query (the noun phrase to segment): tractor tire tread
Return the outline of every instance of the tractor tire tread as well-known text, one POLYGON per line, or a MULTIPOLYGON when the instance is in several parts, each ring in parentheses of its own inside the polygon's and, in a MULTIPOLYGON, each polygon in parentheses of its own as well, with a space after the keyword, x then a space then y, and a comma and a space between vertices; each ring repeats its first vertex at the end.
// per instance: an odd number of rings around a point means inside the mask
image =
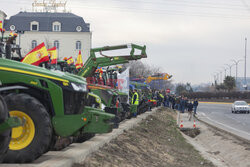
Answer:
MULTIPOLYGON (((8 150, 9 143, 11 138, 11 129, 5 131, 1 134, 0 135, 0 163, 2 162, 4 157, 8 150)), ((0 123, 3 123, 7 118, 8 120, 9 116, 7 106, 3 98, 0 95, 0 123)))
POLYGON ((29 115, 33 121, 35 126, 35 135, 33 140, 27 147, 20 150, 9 150, 4 160, 5 163, 26 163, 31 162, 38 158, 39 157, 48 150, 52 137, 52 128, 51 119, 49 114, 46 110, 44 106, 35 98, 27 94, 21 93, 19 94, 14 93, 7 95, 5 98, 10 111, 19 110, 29 115))

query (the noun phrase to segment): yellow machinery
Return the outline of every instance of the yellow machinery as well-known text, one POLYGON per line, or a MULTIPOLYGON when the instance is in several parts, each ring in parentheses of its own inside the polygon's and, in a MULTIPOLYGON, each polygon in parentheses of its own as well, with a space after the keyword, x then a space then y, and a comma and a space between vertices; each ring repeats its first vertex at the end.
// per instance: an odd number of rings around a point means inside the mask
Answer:
POLYGON ((154 80, 167 80, 171 78, 173 76, 168 74, 169 73, 158 73, 160 74, 153 75, 148 77, 145 82, 148 83, 149 83, 154 80))

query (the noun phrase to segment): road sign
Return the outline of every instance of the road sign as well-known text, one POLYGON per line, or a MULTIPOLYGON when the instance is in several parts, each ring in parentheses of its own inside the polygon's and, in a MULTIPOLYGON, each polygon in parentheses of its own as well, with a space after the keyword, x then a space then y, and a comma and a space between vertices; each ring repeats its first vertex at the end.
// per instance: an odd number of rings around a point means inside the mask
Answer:
POLYGON ((166 92, 169 93, 172 91, 169 89, 167 89, 166 92))

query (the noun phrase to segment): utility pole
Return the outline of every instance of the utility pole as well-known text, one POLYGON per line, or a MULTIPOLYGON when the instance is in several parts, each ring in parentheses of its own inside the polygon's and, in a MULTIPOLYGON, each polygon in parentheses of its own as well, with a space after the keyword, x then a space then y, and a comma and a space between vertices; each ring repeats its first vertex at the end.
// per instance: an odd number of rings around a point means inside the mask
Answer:
POLYGON ((247 90, 247 86, 246 75, 246 68, 247 54, 247 38, 245 38, 245 62, 244 75, 244 86, 245 90, 247 90))

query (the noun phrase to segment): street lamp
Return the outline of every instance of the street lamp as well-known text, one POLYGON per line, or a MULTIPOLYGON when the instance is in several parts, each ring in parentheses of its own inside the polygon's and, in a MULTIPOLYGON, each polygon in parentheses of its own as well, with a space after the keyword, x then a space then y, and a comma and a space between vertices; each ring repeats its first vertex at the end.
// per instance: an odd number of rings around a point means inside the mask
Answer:
POLYGON ((246 75, 246 68, 247 54, 247 38, 245 38, 245 58, 244 56, 245 60, 244 75, 244 83, 245 81, 244 86, 245 90, 247 90, 247 86, 246 75))
POLYGON ((237 85, 238 71, 238 65, 240 61, 244 61, 242 59, 238 60, 231 59, 233 60, 230 61, 233 61, 235 63, 236 67, 236 76, 235 74, 236 85, 237 85))
POLYGON ((223 83, 222 76, 223 71, 218 71, 218 74, 220 74, 220 83, 223 83))
POLYGON ((218 76, 217 78, 218 74, 217 76, 218 73, 214 72, 213 77, 214 77, 215 85, 219 84, 218 83, 218 76))
POLYGON ((235 64, 230 65, 228 64, 224 64, 229 67, 230 72, 230 76, 232 76, 231 73, 231 69, 235 64))
POLYGON ((217 84, 219 84, 219 73, 217 73, 217 84))
POLYGON ((225 79, 226 77, 226 72, 227 68, 223 67, 220 68, 224 68, 223 69, 225 72, 225 79))

